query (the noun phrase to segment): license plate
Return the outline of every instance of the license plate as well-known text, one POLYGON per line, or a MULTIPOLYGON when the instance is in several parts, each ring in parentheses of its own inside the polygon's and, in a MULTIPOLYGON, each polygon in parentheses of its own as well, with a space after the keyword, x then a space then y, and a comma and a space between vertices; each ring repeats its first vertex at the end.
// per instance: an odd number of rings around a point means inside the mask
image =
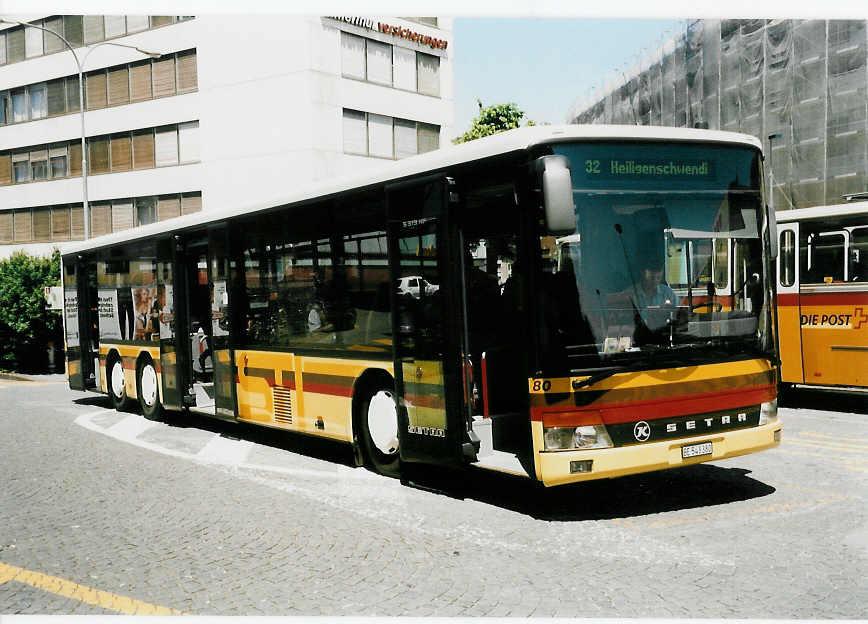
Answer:
POLYGON ((684 446, 681 448, 682 454, 682 458, 684 459, 706 455, 712 455, 712 442, 705 442, 702 443, 684 446))

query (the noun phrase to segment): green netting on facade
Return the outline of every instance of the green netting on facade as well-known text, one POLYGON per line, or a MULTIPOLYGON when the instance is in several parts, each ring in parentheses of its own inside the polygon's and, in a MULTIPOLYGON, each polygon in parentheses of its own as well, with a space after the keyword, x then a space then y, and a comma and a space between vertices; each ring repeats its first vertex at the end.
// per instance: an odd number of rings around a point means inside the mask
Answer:
POLYGON ((843 195, 868 191, 868 58, 868 31, 865 20, 752 20, 699 20, 688 26, 683 34, 652 57, 639 62, 640 70, 626 75, 600 99, 586 103, 570 117, 574 123, 594 123, 705 127, 751 134, 763 140, 773 173, 775 206, 777 210, 840 203, 843 195), (768 136, 779 134, 770 144, 768 136))

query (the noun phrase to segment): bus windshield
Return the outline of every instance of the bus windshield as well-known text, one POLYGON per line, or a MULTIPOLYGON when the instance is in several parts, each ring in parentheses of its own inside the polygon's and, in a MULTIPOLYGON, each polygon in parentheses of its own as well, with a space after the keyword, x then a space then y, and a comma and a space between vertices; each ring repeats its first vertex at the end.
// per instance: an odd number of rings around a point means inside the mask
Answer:
POLYGON ((552 149, 570 160, 576 217, 575 232, 542 233, 541 240, 541 355, 544 370, 572 370, 656 366, 668 359, 690 364, 767 354, 770 324, 761 239, 762 211, 759 152, 743 147, 676 144, 587 143, 557 145, 552 149))

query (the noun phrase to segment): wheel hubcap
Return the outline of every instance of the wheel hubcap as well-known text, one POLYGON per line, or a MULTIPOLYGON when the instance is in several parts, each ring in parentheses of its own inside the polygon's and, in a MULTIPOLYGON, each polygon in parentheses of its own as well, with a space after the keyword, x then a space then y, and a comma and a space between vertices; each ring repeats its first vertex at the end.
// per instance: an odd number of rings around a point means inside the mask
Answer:
POLYGON ((368 406, 367 420, 369 434, 374 445, 383 455, 392 456, 398 452, 398 417, 395 403, 392 393, 382 389, 372 397, 368 406))
POLYGON ((116 359, 112 366, 111 377, 111 385, 113 394, 120 399, 124 394, 124 390, 125 382, 123 368, 121 362, 116 359))
POLYGON ((142 367, 140 384, 143 402, 150 408, 156 403, 157 389, 157 376, 154 368, 151 364, 147 364, 142 367))

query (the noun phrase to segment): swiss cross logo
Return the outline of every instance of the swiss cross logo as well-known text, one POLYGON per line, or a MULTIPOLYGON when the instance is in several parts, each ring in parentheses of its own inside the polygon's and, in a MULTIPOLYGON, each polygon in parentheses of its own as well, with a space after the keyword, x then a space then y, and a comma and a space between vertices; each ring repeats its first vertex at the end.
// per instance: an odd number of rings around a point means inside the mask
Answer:
POLYGON ((864 323, 868 323, 868 315, 864 312, 862 307, 856 307, 854 311, 854 324, 851 326, 855 329, 860 329, 864 323))

